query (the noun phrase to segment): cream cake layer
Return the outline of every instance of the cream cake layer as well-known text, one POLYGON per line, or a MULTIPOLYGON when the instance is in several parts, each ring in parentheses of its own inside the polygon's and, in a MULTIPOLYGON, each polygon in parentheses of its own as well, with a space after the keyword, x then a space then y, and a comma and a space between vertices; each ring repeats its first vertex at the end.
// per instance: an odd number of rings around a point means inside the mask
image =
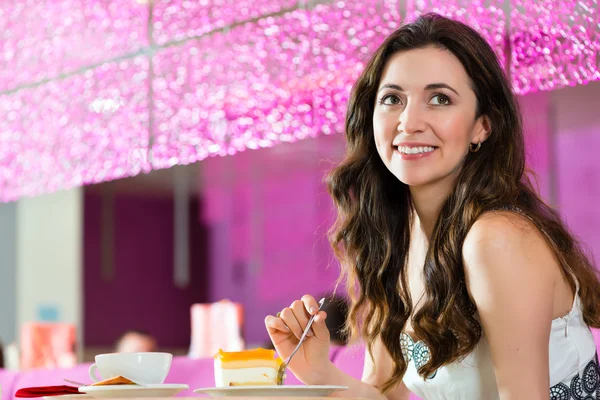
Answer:
POLYGON ((264 385, 276 385, 277 370, 273 368, 261 367, 255 368, 227 369, 215 369, 215 386, 218 387, 264 385))

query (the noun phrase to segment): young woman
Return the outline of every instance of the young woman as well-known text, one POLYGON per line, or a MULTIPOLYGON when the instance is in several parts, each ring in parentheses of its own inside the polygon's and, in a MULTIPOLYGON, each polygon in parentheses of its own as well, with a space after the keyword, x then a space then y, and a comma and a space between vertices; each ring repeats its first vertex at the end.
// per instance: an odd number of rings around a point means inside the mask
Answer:
MULTIPOLYGON (((348 327, 368 345, 362 382, 338 371, 328 359, 329 338, 322 311, 317 316, 310 336, 289 367, 303 383, 347 385, 350 389, 337 395, 378 399, 408 399, 409 390, 427 400, 450 399, 596 399, 600 394, 600 381, 595 345, 589 327, 600 327, 600 286, 597 273, 557 214, 538 197, 525 173, 525 153, 520 111, 493 50, 481 36, 466 25, 431 13, 397 29, 378 49, 353 89, 346 119, 347 156, 328 178, 329 189, 338 209, 338 220, 332 231, 332 244, 342 265, 342 279, 346 280, 352 301, 348 327)), ((288 356, 318 303, 308 295, 265 321, 271 340, 281 357, 288 356)))

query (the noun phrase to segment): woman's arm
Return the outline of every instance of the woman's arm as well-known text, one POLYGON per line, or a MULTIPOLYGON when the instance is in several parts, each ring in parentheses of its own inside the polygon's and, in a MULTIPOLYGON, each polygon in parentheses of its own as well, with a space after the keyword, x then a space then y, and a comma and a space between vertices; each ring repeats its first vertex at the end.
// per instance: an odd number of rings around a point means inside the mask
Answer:
POLYGON ((492 212, 481 217, 473 226, 464 243, 463 252, 467 287, 477 307, 483 330, 490 346, 500 398, 504 400, 524 399, 533 400, 549 399, 549 339, 553 309, 554 289, 559 266, 553 253, 538 230, 524 217, 508 212, 492 212))
POLYGON ((347 397, 360 397, 369 399, 394 400, 409 400, 410 393, 403 382, 383 396, 377 388, 382 386, 384 383, 392 374, 393 365, 391 356, 381 341, 378 338, 373 345, 373 360, 366 348, 365 350, 365 358, 362 381, 353 378, 336 368, 331 375, 331 384, 348 386, 350 390, 336 393, 332 396, 347 397))

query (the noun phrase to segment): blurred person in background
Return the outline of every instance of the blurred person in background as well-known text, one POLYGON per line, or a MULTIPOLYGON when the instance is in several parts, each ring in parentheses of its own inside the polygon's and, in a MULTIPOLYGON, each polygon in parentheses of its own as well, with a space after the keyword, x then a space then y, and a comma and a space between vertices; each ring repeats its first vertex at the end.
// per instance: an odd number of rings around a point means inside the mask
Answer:
POLYGON ((333 345, 344 346, 348 343, 348 337, 345 331, 346 320, 348 315, 349 307, 348 301, 344 298, 330 293, 329 295, 321 296, 327 298, 322 310, 327 313, 326 325, 330 333, 330 340, 333 345))
POLYGON ((157 344, 156 340, 149 332, 142 330, 132 330, 127 331, 120 336, 115 345, 115 352, 119 353, 132 352, 152 352, 157 351, 157 344))

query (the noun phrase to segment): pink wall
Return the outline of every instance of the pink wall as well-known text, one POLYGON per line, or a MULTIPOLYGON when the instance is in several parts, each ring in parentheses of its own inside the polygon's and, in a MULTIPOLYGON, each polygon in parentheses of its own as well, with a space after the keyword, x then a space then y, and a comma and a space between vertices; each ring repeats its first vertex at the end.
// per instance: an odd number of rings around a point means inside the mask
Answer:
POLYGON ((336 263, 329 265, 332 258, 325 235, 330 223, 331 203, 322 183, 323 173, 331 164, 323 160, 327 157, 333 157, 343 144, 341 134, 262 150, 245 152, 232 157, 208 159, 203 162, 202 195, 204 208, 203 221, 210 228, 211 268, 210 287, 212 300, 227 298, 246 304, 245 333, 249 344, 261 344, 267 340, 263 320, 266 315, 276 313, 306 293, 318 296, 331 289, 338 274, 336 263))
POLYGON ((584 86, 579 86, 560 90, 552 93, 553 107, 551 115, 555 123, 555 135, 554 157, 556 161, 558 197, 558 202, 560 209, 571 229, 583 242, 597 262, 600 262, 600 206, 600 114, 597 107, 600 102, 600 82, 595 82, 584 86))
POLYGON ((173 347, 188 347, 190 338, 190 304, 207 300, 206 240, 199 222, 197 200, 191 203, 191 216, 196 223, 190 223, 190 240, 193 244, 190 249, 191 281, 189 287, 177 288, 173 282, 173 201, 169 198, 152 198, 118 195, 114 200, 114 277, 109 279, 104 278, 101 271, 102 259, 101 234, 101 196, 87 192, 85 196, 84 211, 84 343, 88 346, 111 346, 123 331, 133 328, 147 330, 155 336, 160 346, 173 347))
POLYGON ((555 196, 553 180, 553 164, 551 148, 552 144, 551 131, 548 118, 551 105, 550 100, 551 100, 549 92, 540 92, 530 94, 526 96, 520 96, 518 100, 523 113, 523 126, 526 144, 527 167, 535 173, 535 182, 542 197, 551 204, 555 202, 555 196))

